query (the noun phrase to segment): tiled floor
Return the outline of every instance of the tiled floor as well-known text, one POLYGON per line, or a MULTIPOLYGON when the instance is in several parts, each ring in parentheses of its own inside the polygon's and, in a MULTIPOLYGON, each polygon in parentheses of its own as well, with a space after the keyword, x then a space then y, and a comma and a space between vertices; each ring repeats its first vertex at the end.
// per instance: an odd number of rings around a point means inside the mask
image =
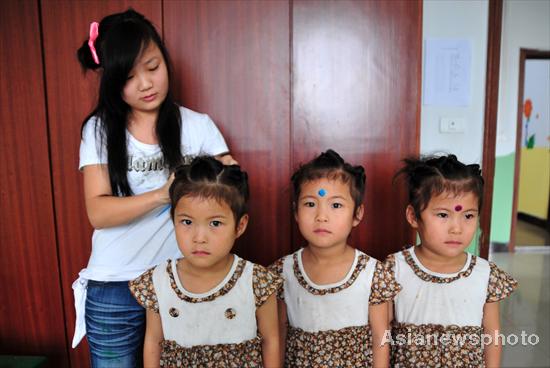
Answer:
MULTIPOLYGON (((501 302, 501 329, 503 334, 508 337, 508 343, 503 348, 502 367, 550 367, 550 252, 542 253, 493 253, 490 258, 494 262, 517 279, 519 283, 519 289, 508 298, 501 302), (530 345, 527 336, 533 334, 537 335, 539 340, 535 345, 530 345), (517 344, 512 346, 513 340, 512 334, 517 335, 519 339, 517 344), (522 344, 522 331, 524 332, 526 344, 522 344)), ((531 336, 531 342, 536 342, 535 336, 531 336)))

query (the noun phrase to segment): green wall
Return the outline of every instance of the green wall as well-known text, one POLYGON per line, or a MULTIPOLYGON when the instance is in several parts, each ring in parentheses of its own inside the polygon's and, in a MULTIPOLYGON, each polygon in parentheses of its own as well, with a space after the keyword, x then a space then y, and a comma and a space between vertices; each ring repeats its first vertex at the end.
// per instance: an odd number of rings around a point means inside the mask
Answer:
POLYGON ((508 155, 497 157, 495 161, 495 170, 493 194, 490 242, 508 243, 510 239, 511 224, 513 197, 514 169, 515 153, 513 152, 508 155))
POLYGON ((479 226, 479 224, 477 230, 472 240, 466 251, 472 254, 477 255, 479 256, 480 252, 479 241, 481 234, 481 230, 479 226))

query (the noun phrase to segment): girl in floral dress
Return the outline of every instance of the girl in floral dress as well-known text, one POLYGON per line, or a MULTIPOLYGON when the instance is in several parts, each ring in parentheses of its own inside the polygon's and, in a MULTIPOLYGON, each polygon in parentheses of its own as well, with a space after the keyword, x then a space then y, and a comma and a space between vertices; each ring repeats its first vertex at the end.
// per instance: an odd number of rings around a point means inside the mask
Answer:
POLYGON ((245 231, 248 221, 246 205, 249 193, 246 173, 236 165, 225 166, 214 158, 200 157, 176 171, 175 178, 170 188, 171 214, 174 224, 177 242, 184 258, 170 260, 148 271, 130 283, 130 288, 137 301, 147 309, 144 354, 144 365, 148 367, 280 367, 280 362, 276 292, 282 283, 281 279, 263 267, 244 260, 230 253, 236 239, 245 231))
POLYGON ((492 263, 465 252, 476 232, 483 198, 483 179, 478 165, 466 165, 458 161, 455 155, 448 156, 406 159, 404 167, 397 174, 405 176, 408 186, 409 204, 406 210, 407 221, 419 234, 421 244, 389 256, 385 264, 392 269, 403 289, 394 300, 392 332, 392 365, 396 367, 467 367, 500 366, 501 343, 499 339, 499 301, 508 296, 517 286, 516 281, 492 263))
POLYGON ((387 366, 389 362, 389 346, 381 343, 388 326, 388 301, 392 300, 400 287, 381 263, 346 243, 352 229, 360 223, 364 210, 362 202, 365 185, 365 174, 362 166, 353 166, 346 162, 334 151, 328 150, 310 162, 300 167, 292 177, 294 200, 294 215, 301 233, 307 242, 307 246, 276 261, 270 268, 285 279, 284 286, 279 293, 279 317, 285 355, 285 367, 348 367, 387 366))

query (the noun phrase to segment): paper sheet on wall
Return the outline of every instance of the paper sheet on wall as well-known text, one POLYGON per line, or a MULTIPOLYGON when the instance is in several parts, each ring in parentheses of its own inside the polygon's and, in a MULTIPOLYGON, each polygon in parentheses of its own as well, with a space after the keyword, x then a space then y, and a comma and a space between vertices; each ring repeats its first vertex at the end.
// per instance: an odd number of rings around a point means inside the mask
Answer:
POLYGON ((471 41, 464 39, 427 39, 425 47, 425 61, 423 95, 423 104, 435 106, 468 106, 471 102, 470 69, 471 71, 471 41))

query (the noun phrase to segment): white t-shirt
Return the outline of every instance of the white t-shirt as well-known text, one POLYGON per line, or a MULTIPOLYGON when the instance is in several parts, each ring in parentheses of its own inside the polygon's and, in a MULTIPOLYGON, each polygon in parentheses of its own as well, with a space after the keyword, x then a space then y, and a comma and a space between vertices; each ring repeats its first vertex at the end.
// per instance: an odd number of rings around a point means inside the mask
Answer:
MULTIPOLYGON (((85 332, 84 323, 84 306, 86 295, 85 291, 87 280, 108 281, 123 281, 132 280, 147 270, 168 259, 181 257, 175 237, 173 225, 166 205, 153 210, 129 223, 114 227, 94 230, 92 238, 92 252, 87 267, 79 272, 79 279, 72 284, 75 291, 75 304, 77 311, 77 324, 73 346, 76 346, 85 332)), ((137 140, 127 131, 128 169, 128 179, 131 190, 136 195, 156 189, 166 183, 169 173, 164 162, 163 155, 159 145, 146 144, 137 140)), ((198 113, 180 106, 181 122, 181 151, 186 163, 197 155, 216 155, 228 152, 228 148, 220 132, 208 115, 198 113)), ((101 146, 101 130, 95 128, 101 122, 93 116, 84 127, 80 150, 80 169, 87 165, 107 164, 107 155, 105 143, 101 146)))

